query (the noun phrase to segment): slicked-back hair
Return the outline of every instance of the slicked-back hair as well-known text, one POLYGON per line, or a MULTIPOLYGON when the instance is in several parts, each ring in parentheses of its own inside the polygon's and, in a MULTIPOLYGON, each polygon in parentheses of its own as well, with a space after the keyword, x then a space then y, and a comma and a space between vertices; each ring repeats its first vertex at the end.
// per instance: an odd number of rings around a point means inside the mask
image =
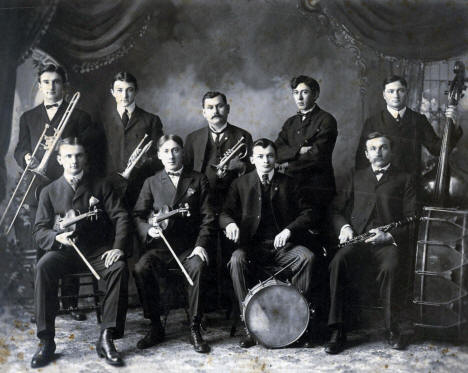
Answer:
POLYGON ((270 146, 274 149, 276 155, 277 153, 277 148, 276 144, 272 141, 266 138, 260 138, 253 143, 252 149, 256 147, 257 146, 259 146, 264 149, 270 146))
POLYGON ((377 138, 386 138, 389 142, 390 146, 393 147, 393 142, 391 138, 387 135, 383 133, 377 131, 369 133, 366 137, 366 139, 365 146, 367 151, 367 142, 370 140, 377 138))
POLYGON ((202 108, 204 108, 204 104, 206 99, 209 99, 214 98, 218 96, 221 96, 225 104, 227 104, 227 99, 225 94, 221 92, 217 91, 209 91, 205 93, 202 99, 202 108))
POLYGON ((175 142, 183 149, 183 141, 181 137, 177 135, 173 134, 168 134, 161 136, 157 142, 157 148, 158 152, 159 150, 166 142, 171 140, 175 142))
POLYGON ((75 145, 82 146, 86 153, 86 147, 81 140, 77 137, 66 137, 68 138, 64 138, 59 141, 57 147, 57 151, 60 152, 60 149, 62 145, 75 145))
POLYGON ((138 88, 137 80, 134 75, 128 72, 118 72, 113 78, 112 82, 111 83, 111 89, 115 88, 114 87, 114 83, 117 81, 121 81, 129 83, 133 83, 134 87, 137 92, 138 88))
POLYGON ((40 82, 41 77, 43 73, 50 72, 55 72, 61 76, 63 84, 67 82, 67 75, 65 70, 63 67, 53 64, 48 64, 41 67, 40 68, 38 72, 38 82, 40 82))
POLYGON ((303 83, 309 87, 314 93, 319 94, 320 92, 320 86, 318 82, 314 79, 311 77, 303 75, 299 75, 301 76, 294 77, 291 79, 290 84, 291 89, 295 89, 299 84, 303 83))
POLYGON ((384 79, 382 86, 382 87, 384 91, 387 84, 399 81, 406 89, 408 87, 406 79, 400 76, 396 75, 392 75, 384 79))

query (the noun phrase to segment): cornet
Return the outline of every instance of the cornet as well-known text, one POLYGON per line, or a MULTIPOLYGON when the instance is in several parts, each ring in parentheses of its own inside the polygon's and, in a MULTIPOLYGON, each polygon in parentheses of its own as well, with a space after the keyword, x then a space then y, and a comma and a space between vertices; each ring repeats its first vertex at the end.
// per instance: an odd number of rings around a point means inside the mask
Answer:
POLYGON ((216 173, 218 177, 222 177, 230 161, 237 155, 239 155, 239 159, 242 159, 246 157, 248 153, 247 145, 245 143, 245 139, 243 135, 236 144, 231 148, 227 150, 217 165, 210 165, 217 169, 216 173))
POLYGON ((33 160, 41 147, 46 149, 46 150, 39 164, 36 168, 30 168, 31 162, 27 164, 11 197, 0 220, 0 226, 2 226, 6 216, 11 207, 13 201, 18 193, 21 184, 24 180, 27 173, 32 171, 33 175, 29 183, 11 222, 5 231, 5 235, 9 233, 38 175, 39 176, 48 181, 49 179, 46 174, 47 165, 55 149, 58 142, 61 138, 63 132, 76 105, 80 97, 80 93, 76 92, 72 98, 57 127, 54 131, 54 135, 48 138, 46 143, 46 132, 50 126, 47 123, 35 147, 31 156, 33 160))
POLYGON ((132 153, 128 161, 126 169, 121 173, 118 174, 127 180, 128 180, 133 169, 141 158, 150 148, 153 142, 153 140, 149 141, 143 148, 141 148, 144 142, 148 136, 149 135, 145 134, 144 138, 143 138, 132 153))

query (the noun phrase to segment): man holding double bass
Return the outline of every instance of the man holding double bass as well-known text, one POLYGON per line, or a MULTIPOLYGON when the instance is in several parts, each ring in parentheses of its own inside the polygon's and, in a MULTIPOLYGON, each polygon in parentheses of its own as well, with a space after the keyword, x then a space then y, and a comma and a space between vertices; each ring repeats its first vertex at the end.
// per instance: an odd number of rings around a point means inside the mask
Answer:
POLYGON ((134 274, 145 317, 151 320, 151 326, 145 337, 137 343, 137 348, 144 349, 160 343, 164 337, 164 331, 160 319, 161 307, 159 289, 159 277, 166 277, 168 266, 176 267, 184 272, 187 287, 190 319, 190 341, 196 352, 203 353, 209 352, 209 345, 203 340, 200 330, 200 326, 203 309, 202 280, 207 270, 209 249, 214 245, 215 231, 215 217, 212 205, 208 179, 204 174, 189 169, 183 166, 183 141, 178 135, 164 135, 157 141, 158 157, 165 168, 145 181, 133 211, 136 227, 141 240, 147 249, 135 266, 134 274), (158 219, 168 207, 173 212, 173 216, 156 224, 158 219), (189 214, 177 214, 176 210, 180 205, 189 209, 189 214), (156 219, 148 220, 152 213, 157 213, 156 219), (170 248, 174 249, 174 255, 170 254, 170 248))

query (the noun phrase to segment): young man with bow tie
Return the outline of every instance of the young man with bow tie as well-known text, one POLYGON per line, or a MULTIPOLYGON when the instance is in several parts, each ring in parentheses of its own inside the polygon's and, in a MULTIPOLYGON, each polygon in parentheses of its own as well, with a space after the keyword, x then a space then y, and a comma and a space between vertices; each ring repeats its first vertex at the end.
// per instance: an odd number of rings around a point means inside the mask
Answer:
POLYGON ((335 193, 335 181, 332 162, 332 156, 337 136, 337 122, 333 116, 319 107, 316 102, 320 93, 320 86, 316 80, 308 76, 300 75, 292 79, 290 83, 294 100, 299 110, 297 114, 286 120, 275 142, 278 149, 277 161, 279 165, 279 169, 296 180, 301 192, 314 198, 316 203, 320 204, 324 211, 328 206, 335 193))
POLYGON ((210 348, 201 335, 200 324, 203 313, 203 290, 202 279, 206 273, 209 260, 209 250, 214 245, 215 231, 215 217, 210 197, 209 183, 206 176, 183 165, 183 141, 178 135, 164 135, 157 141, 158 157, 165 168, 147 179, 144 183, 134 208, 133 214, 138 233, 146 250, 135 266, 134 274, 145 317, 151 320, 151 326, 145 337, 137 343, 137 348, 146 349, 163 341, 164 332, 160 319, 161 310, 159 288, 159 278, 166 276, 168 265, 179 269, 159 232, 159 228, 152 225, 148 219, 151 214, 160 212, 165 206, 175 210, 179 205, 188 204, 190 215, 176 215, 168 219, 168 225, 163 234, 177 255, 193 282, 193 286, 187 283, 188 301, 190 320, 190 341, 196 352, 203 353, 209 352, 210 348))
MULTIPOLYGON (((382 86, 383 90, 382 94, 387 107, 365 121, 356 155, 356 169, 368 167, 368 162, 361 149, 365 148, 365 144, 368 134, 375 131, 387 134, 393 143, 393 156, 392 163, 400 169, 415 176, 419 195, 420 191, 421 165, 421 158, 422 146, 426 147, 432 155, 438 156, 441 148, 441 141, 424 115, 414 111, 407 107, 408 87, 406 80, 402 77, 394 75, 385 79, 382 86)), ((456 124, 450 143, 454 146, 462 135, 462 128, 456 124)), ((456 108, 449 106, 444 114, 456 123, 456 108)))
MULTIPOLYGON (((69 104, 64 99, 64 91, 67 79, 65 70, 60 66, 50 64, 41 67, 38 73, 38 86, 44 100, 41 104, 23 114, 20 118, 20 125, 18 141, 14 154, 17 164, 24 169, 29 162, 33 168, 38 165, 46 149, 41 146, 34 159, 32 157, 33 151, 47 123, 50 127, 46 133, 46 145, 50 144, 50 139, 54 136, 54 132, 69 104)), ((89 114, 75 107, 64 130, 62 137, 78 137, 85 140, 91 147, 97 142, 102 131, 96 125, 92 123, 89 114)), ((64 309, 70 309, 71 318, 80 321, 87 319, 85 314, 74 310, 77 305, 77 298, 67 298, 62 301, 64 309)), ((54 180, 61 176, 62 170, 55 159, 50 159, 46 169, 46 174, 49 180, 54 180)), ((31 192, 26 201, 29 206, 29 215, 32 222, 34 222, 38 200, 31 192)), ((79 285, 76 279, 69 279, 63 288, 65 294, 76 294, 79 285)), ((93 170, 97 168, 97 159, 93 158, 88 161, 93 170)), ((38 260, 43 254, 42 250, 36 250, 38 260)))
MULTIPOLYGON (((276 145, 268 139, 259 139, 253 143, 253 153, 250 159, 255 166, 255 170, 234 180, 229 189, 219 221, 227 237, 239 246, 233 253, 228 265, 240 309, 247 293, 247 278, 256 273, 255 269, 274 266, 277 270, 294 262, 288 271, 292 278, 292 283, 307 297, 311 286, 315 256, 304 244, 307 240, 307 229, 313 229, 318 223, 315 212, 309 206, 303 204, 303 199, 297 192, 297 188, 291 178, 275 171, 276 155, 276 145)), ((256 343, 246 328, 246 335, 240 342, 240 347, 249 348, 256 343)))
POLYGON ((376 132, 368 135, 365 144, 365 155, 370 164, 367 168, 356 171, 350 174, 344 188, 335 198, 332 204, 332 220, 340 242, 345 243, 357 235, 369 232, 374 234, 365 241, 340 248, 329 265, 330 277, 330 307, 328 323, 332 331, 331 337, 325 349, 328 354, 337 354, 344 349, 346 341, 345 308, 347 304, 347 288, 350 284, 352 274, 365 269, 377 269, 377 281, 384 306, 385 326, 387 330, 387 341, 393 349, 404 349, 405 343, 401 335, 399 314, 404 305, 405 273, 403 269, 411 259, 408 257, 409 229, 403 226, 386 233, 376 228, 414 215, 417 211, 416 194, 414 177, 396 167, 393 162, 393 144, 389 136, 376 132))
POLYGON ((148 137, 144 145, 152 139, 154 144, 149 150, 146 155, 133 170, 128 182, 118 179, 118 183, 125 182, 125 197, 130 209, 132 208, 145 179, 161 168, 161 163, 157 160, 155 144, 163 134, 163 126, 159 116, 148 112, 136 105, 136 97, 139 89, 136 77, 128 72, 119 72, 112 79, 110 92, 115 100, 115 106, 109 111, 103 111, 102 121, 106 135, 107 150, 106 163, 106 174, 115 176, 126 168, 129 158, 146 133, 148 137))
POLYGON ((102 305, 102 315, 101 332, 96 348, 98 355, 105 358, 110 365, 123 366, 123 361, 115 347, 113 339, 122 337, 124 331, 127 303, 128 270, 125 258, 130 224, 130 217, 118 197, 107 182, 98 179, 84 169, 87 159, 85 150, 78 138, 65 138, 59 143, 57 161, 63 168, 63 176, 49 184, 41 191, 33 234, 38 246, 46 252, 37 263, 35 285, 35 310, 37 322, 37 335, 41 342, 31 362, 33 368, 45 366, 53 359, 55 350, 55 321, 59 279, 66 274, 83 271, 86 267, 74 250, 70 241, 71 238, 97 272, 105 282, 105 294, 102 305), (54 221, 58 215, 63 216, 72 209, 81 212, 87 211, 94 204, 101 211, 95 221, 84 220, 78 223, 76 230, 72 232, 59 232, 54 229, 54 221))

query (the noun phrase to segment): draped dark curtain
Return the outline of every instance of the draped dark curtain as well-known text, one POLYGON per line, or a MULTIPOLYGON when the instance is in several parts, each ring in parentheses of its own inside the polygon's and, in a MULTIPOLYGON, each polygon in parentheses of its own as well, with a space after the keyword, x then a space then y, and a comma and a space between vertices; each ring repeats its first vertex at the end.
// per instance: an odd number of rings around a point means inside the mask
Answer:
POLYGON ((468 47, 468 8, 466 0, 453 0, 449 1, 433 0, 381 0, 377 1, 367 0, 333 0, 320 2, 327 14, 331 16, 347 28, 354 38, 373 49, 385 55, 408 59, 427 61, 437 61, 462 54, 468 47))
POLYGON ((37 1, 8 1, 2 0, 0 3, 0 28, 1 32, 0 43, 0 63, 2 67, 0 70, 0 95, 2 103, 0 114, 0 202, 5 195, 6 177, 4 158, 8 148, 11 130, 11 125, 14 96, 16 81, 16 68, 30 52, 31 48, 35 46, 46 31, 49 22, 54 14, 58 0, 54 1, 49 0, 37 1))

